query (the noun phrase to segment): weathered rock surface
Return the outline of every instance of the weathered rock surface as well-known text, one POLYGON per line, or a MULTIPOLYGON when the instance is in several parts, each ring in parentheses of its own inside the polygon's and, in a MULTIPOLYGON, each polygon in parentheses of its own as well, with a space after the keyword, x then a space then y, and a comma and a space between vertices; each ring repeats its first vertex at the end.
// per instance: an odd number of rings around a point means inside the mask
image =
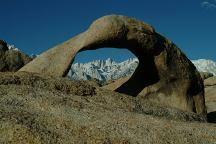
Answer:
POLYGON ((215 111, 216 113, 216 85, 212 86, 209 86, 205 88, 205 94, 206 104, 208 112, 212 112, 215 111))
POLYGON ((81 51, 97 49, 104 47, 126 48, 136 55, 139 60, 139 64, 135 72, 127 82, 123 83, 116 88, 115 91, 133 96, 139 95, 144 101, 146 100, 158 103, 162 105, 174 107, 186 111, 206 114, 204 95, 204 89, 202 79, 194 66, 181 51, 176 45, 156 32, 153 27, 143 22, 125 16, 113 15, 109 16, 105 16, 95 21, 89 28, 89 29, 73 38, 43 53, 21 69, 19 71, 24 71, 38 73, 55 76, 65 76, 70 68, 72 61, 77 53, 81 51))
POLYGON ((33 144, 44 143, 51 143, 55 144, 62 143, 93 143, 91 144, 100 143, 124 144, 135 143, 139 144, 148 143, 160 144, 169 143, 181 144, 184 143, 193 144, 214 143, 216 138, 216 128, 214 124, 205 123, 205 118, 194 113, 180 111, 176 109, 162 108, 154 104, 140 101, 138 97, 133 97, 118 93, 102 89, 98 87, 90 85, 86 82, 71 81, 64 78, 55 78, 34 74, 17 72, 19 73, 0 73, 0 143, 29 143, 33 144))
POLYGON ((205 87, 208 86, 212 86, 216 85, 216 76, 212 76, 214 77, 210 77, 204 80, 204 83, 205 87))
POLYGON ((13 72, 18 70, 26 64, 32 60, 32 58, 31 58, 25 54, 20 51, 14 50, 9 50, 7 46, 7 43, 4 41, 0 40, 0 72, 6 72, 10 71, 13 72))
POLYGON ((212 73, 206 72, 200 72, 200 74, 203 80, 207 79, 214 76, 212 73))
POLYGON ((7 43, 5 41, 1 40, 0 41, 0 51, 7 51, 8 50, 7 43))
POLYGON ((212 77, 211 77, 207 79, 206 78, 204 82, 205 86, 205 99, 208 115, 209 121, 212 122, 216 123, 216 76, 212 77))

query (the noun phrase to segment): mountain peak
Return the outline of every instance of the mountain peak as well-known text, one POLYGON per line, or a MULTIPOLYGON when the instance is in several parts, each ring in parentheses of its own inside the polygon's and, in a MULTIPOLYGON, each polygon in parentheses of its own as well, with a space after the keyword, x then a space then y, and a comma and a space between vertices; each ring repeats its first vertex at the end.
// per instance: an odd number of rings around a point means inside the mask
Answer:
POLYGON ((10 44, 7 45, 9 50, 14 50, 18 51, 20 50, 13 45, 8 45, 10 44))
POLYGON ((208 59, 199 59, 197 60, 192 60, 193 63, 196 67, 198 71, 204 72, 208 72, 214 74, 212 75, 216 75, 216 62, 213 61, 208 59))

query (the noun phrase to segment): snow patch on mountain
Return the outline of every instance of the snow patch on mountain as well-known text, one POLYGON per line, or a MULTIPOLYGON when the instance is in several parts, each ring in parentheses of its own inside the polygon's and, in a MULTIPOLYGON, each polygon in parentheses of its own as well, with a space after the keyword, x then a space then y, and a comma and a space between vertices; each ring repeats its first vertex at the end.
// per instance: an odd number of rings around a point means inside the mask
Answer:
MULTIPOLYGON (((85 63, 76 63, 72 65, 68 75, 71 79, 78 80, 86 80, 97 79, 101 81, 105 81, 109 80, 118 79, 133 74, 135 70, 139 63, 137 58, 131 58, 125 61, 118 63, 109 58, 110 59, 104 60, 96 60, 91 62, 85 63)), ((205 72, 209 72, 215 75, 216 75, 216 64, 214 61, 210 60, 202 59, 198 59, 200 60, 192 60, 192 63, 197 67, 198 71, 205 72)))
MULTIPOLYGON (((16 47, 14 46, 16 45, 13 45, 7 44, 9 50, 22 51, 16 47)), ((34 54, 30 54, 32 55, 29 55, 29 57, 33 58, 33 59, 37 57, 39 55, 34 54)))
POLYGON ((7 44, 9 45, 7 45, 9 50, 14 50, 18 51, 20 50, 13 45, 7 44))
POLYGON ((204 72, 208 72, 214 74, 212 75, 216 75, 216 62, 215 62, 211 60, 203 59, 199 59, 197 60, 192 60, 192 62, 196 67, 198 70, 199 71, 204 72))

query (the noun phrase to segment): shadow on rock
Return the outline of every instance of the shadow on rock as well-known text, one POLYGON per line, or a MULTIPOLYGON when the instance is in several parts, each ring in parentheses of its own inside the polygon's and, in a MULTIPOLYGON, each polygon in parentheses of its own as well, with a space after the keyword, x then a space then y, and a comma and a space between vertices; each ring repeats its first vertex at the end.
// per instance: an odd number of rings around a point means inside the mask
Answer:
POLYGON ((207 114, 207 118, 208 122, 212 123, 216 123, 216 111, 212 112, 211 112, 207 114))

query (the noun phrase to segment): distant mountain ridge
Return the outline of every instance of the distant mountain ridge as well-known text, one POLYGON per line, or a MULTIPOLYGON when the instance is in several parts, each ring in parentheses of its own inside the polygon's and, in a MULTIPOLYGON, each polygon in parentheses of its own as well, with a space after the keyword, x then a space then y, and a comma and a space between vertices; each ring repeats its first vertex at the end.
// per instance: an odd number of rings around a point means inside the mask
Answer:
POLYGON ((203 59, 199 59, 197 60, 192 60, 193 64, 195 65, 198 70, 198 71, 203 72, 208 72, 214 74, 212 75, 216 75, 216 62, 215 62, 211 60, 203 59))
MULTIPOLYGON (((131 58, 122 62, 116 62, 109 58, 106 60, 96 60, 91 62, 85 63, 76 63, 72 65, 68 75, 71 79, 78 80, 86 80, 97 79, 101 81, 105 81, 109 80, 118 79, 127 76, 132 75, 139 63, 137 58, 131 58)), ((213 73, 211 74, 216 75, 216 62, 215 62, 211 60, 203 59, 199 59, 197 60, 192 60, 193 63, 199 71, 213 73)))
POLYGON ((68 74, 68 75, 71 79, 78 80, 84 80, 97 79, 103 81, 105 81, 113 79, 118 79, 132 74, 135 70, 138 64, 138 60, 134 58, 129 59, 125 61, 118 63, 109 58, 106 60, 96 60, 91 62, 85 63, 76 63, 72 65, 71 69, 68 74))

